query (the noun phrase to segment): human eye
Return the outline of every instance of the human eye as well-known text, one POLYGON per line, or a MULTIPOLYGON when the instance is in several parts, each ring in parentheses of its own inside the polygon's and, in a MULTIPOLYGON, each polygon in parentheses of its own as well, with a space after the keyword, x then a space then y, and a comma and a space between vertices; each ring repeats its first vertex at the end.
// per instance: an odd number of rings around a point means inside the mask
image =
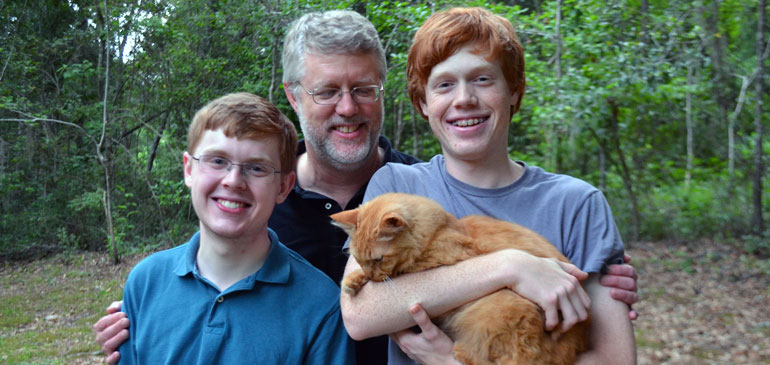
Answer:
POLYGON ((339 93, 339 89, 333 88, 319 88, 314 91, 313 95, 317 98, 323 99, 324 100, 328 100, 333 98, 339 93))
POLYGON ((376 93, 376 87, 374 86, 368 86, 366 87, 358 87, 353 89, 353 92, 356 96, 365 98, 369 98, 373 97, 376 93))
POLYGON ((260 177, 265 176, 271 173, 273 169, 266 165, 258 163, 248 163, 244 165, 245 171, 249 174, 253 176, 260 177))
POLYGON ((229 160, 226 159, 222 157, 217 156, 213 156, 207 155, 208 156, 203 156, 203 160, 205 163, 213 168, 218 169, 222 169, 227 168, 229 164, 229 160))
POLYGON ((475 80, 477 83, 485 85, 492 83, 494 81, 493 78, 487 75, 481 75, 483 76, 478 76, 475 80))

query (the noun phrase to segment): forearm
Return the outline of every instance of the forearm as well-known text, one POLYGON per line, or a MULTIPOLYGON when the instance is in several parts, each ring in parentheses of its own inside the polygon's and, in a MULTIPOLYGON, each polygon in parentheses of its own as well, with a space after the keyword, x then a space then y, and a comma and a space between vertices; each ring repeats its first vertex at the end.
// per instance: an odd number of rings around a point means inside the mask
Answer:
POLYGON ((583 284, 591 299, 591 323, 589 333, 589 350, 581 354, 576 364, 636 364, 636 352, 633 328, 628 315, 628 309, 626 304, 612 299, 610 295, 610 288, 600 285, 598 274, 593 274, 583 284))
MULTIPOLYGON (((449 266, 444 266, 425 271, 398 276, 390 282, 369 282, 354 296, 342 293, 341 298, 341 308, 346 329, 352 338, 358 340, 399 331, 416 325, 409 313, 410 307, 419 302, 431 317, 444 313, 470 301, 505 287, 503 268, 506 261, 521 253, 517 251, 509 251, 480 256, 449 266)), ((359 267, 352 256, 346 268, 346 275, 359 267)))

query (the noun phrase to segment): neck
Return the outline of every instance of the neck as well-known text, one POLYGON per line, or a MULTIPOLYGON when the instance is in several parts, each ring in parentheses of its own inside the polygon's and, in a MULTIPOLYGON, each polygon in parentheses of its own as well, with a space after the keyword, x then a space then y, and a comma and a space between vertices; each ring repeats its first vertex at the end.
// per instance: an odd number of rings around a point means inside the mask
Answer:
POLYGON ((306 153, 299 156, 297 164, 297 177, 299 186, 306 190, 313 191, 333 199, 344 209, 348 203, 359 190, 368 183, 372 176, 383 164, 385 151, 379 146, 376 151, 358 165, 341 168, 335 166, 321 159, 309 148, 306 153))
POLYGON ((196 261, 200 275, 209 280, 222 292, 237 282, 258 271, 262 266, 269 252, 271 245, 266 229, 255 238, 251 236, 248 240, 243 239, 239 240, 222 237, 210 232, 202 227, 200 241, 200 246, 196 257, 196 261))
POLYGON ((517 181, 523 174, 524 168, 509 158, 506 153, 502 154, 497 154, 496 158, 489 156, 476 160, 460 159, 451 157, 444 155, 447 172, 455 178, 467 184, 480 188, 491 189, 505 187, 517 181))

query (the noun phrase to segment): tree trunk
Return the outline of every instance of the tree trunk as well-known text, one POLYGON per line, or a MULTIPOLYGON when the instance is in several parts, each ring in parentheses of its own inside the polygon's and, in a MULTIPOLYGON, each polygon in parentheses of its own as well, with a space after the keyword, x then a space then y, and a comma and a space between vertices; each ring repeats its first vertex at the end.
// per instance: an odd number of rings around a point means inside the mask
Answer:
POLYGON ((410 108, 410 112, 412 131, 413 138, 412 149, 412 156, 419 157, 419 143, 418 139, 420 138, 420 134, 418 134, 417 122, 417 118, 414 107, 410 108))
MULTIPOLYGON (((562 45, 562 38, 560 33, 561 21, 561 12, 562 0, 557 0, 556 4, 554 38, 556 45, 556 51, 554 57, 554 71, 555 79, 554 100, 558 100, 560 91, 560 83, 562 75, 561 65, 562 45)), ((559 164, 558 127, 555 120, 549 123, 547 138, 548 148, 551 150, 550 155, 550 167, 556 172, 560 171, 559 164)), ((557 104, 557 108, 561 109, 560 104, 557 104)))
POLYGON ((711 41, 710 52, 712 63, 713 81, 712 88, 719 111, 719 125, 727 125, 728 141, 728 166, 729 174, 732 178, 734 169, 734 127, 728 119, 728 106, 729 102, 726 90, 729 90, 728 79, 726 73, 723 59, 724 49, 724 45, 722 37, 718 27, 719 21, 719 5, 717 0, 711 0, 711 12, 702 7, 698 8, 701 14, 702 23, 708 37, 711 41))
POLYGON ((757 68, 757 74, 755 88, 756 101, 755 108, 755 140, 753 190, 753 227, 756 234, 761 234, 764 232, 763 223, 762 204, 763 166, 763 128, 762 121, 764 86, 763 82, 764 72, 764 44, 765 0, 759 0, 758 8, 758 20, 756 40, 757 68))
POLYGON ((620 141, 618 129, 618 108, 613 99, 607 99, 608 102, 611 108, 611 137, 614 143, 614 148, 617 155, 620 169, 620 174, 632 205, 632 241, 636 241, 639 237, 640 219, 640 215, 638 205, 638 200, 633 188, 633 183, 630 171, 625 161, 626 161, 620 141))
MULTIPOLYGON (((694 131, 693 129, 692 106, 692 94, 688 89, 686 96, 686 141, 687 157, 685 179, 685 185, 689 186, 692 175, 694 156, 693 135, 694 131)), ((687 83, 688 87, 693 84, 693 66, 688 64, 687 83)))
POLYGON ((103 100, 102 117, 102 126, 101 137, 96 147, 96 153, 105 173, 105 187, 104 200, 105 214, 108 236, 111 241, 113 260, 115 264, 119 263, 119 257, 117 249, 117 244, 114 232, 114 228, 111 211, 111 201, 110 154, 109 137, 107 137, 109 120, 107 109, 107 105, 109 90, 110 57, 109 40, 109 24, 106 20, 109 16, 107 4, 107 0, 104 0, 104 16, 105 20, 103 24, 104 33, 103 50, 104 57, 105 71, 103 100))
POLYGON ((397 111, 395 117, 396 125, 394 137, 394 145, 393 145, 396 150, 401 150, 401 143, 403 131, 403 100, 399 100, 397 103, 397 111))
POLYGON ((168 118, 164 119, 160 129, 159 128, 158 134, 155 139, 149 156, 146 168, 146 172, 149 174, 151 171, 157 154, 157 150, 163 134, 168 118))

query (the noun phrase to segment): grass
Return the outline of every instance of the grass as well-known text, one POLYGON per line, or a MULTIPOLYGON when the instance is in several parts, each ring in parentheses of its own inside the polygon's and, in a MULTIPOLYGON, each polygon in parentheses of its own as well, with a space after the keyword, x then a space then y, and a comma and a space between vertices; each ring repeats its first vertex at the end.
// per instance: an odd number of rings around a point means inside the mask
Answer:
POLYGON ((114 300, 120 299, 124 280, 136 260, 114 266, 106 255, 91 253, 65 253, 32 262, 0 265, 0 363, 19 364, 44 364, 103 363, 104 359, 101 355, 93 337, 91 326, 104 312, 104 308, 114 300))

